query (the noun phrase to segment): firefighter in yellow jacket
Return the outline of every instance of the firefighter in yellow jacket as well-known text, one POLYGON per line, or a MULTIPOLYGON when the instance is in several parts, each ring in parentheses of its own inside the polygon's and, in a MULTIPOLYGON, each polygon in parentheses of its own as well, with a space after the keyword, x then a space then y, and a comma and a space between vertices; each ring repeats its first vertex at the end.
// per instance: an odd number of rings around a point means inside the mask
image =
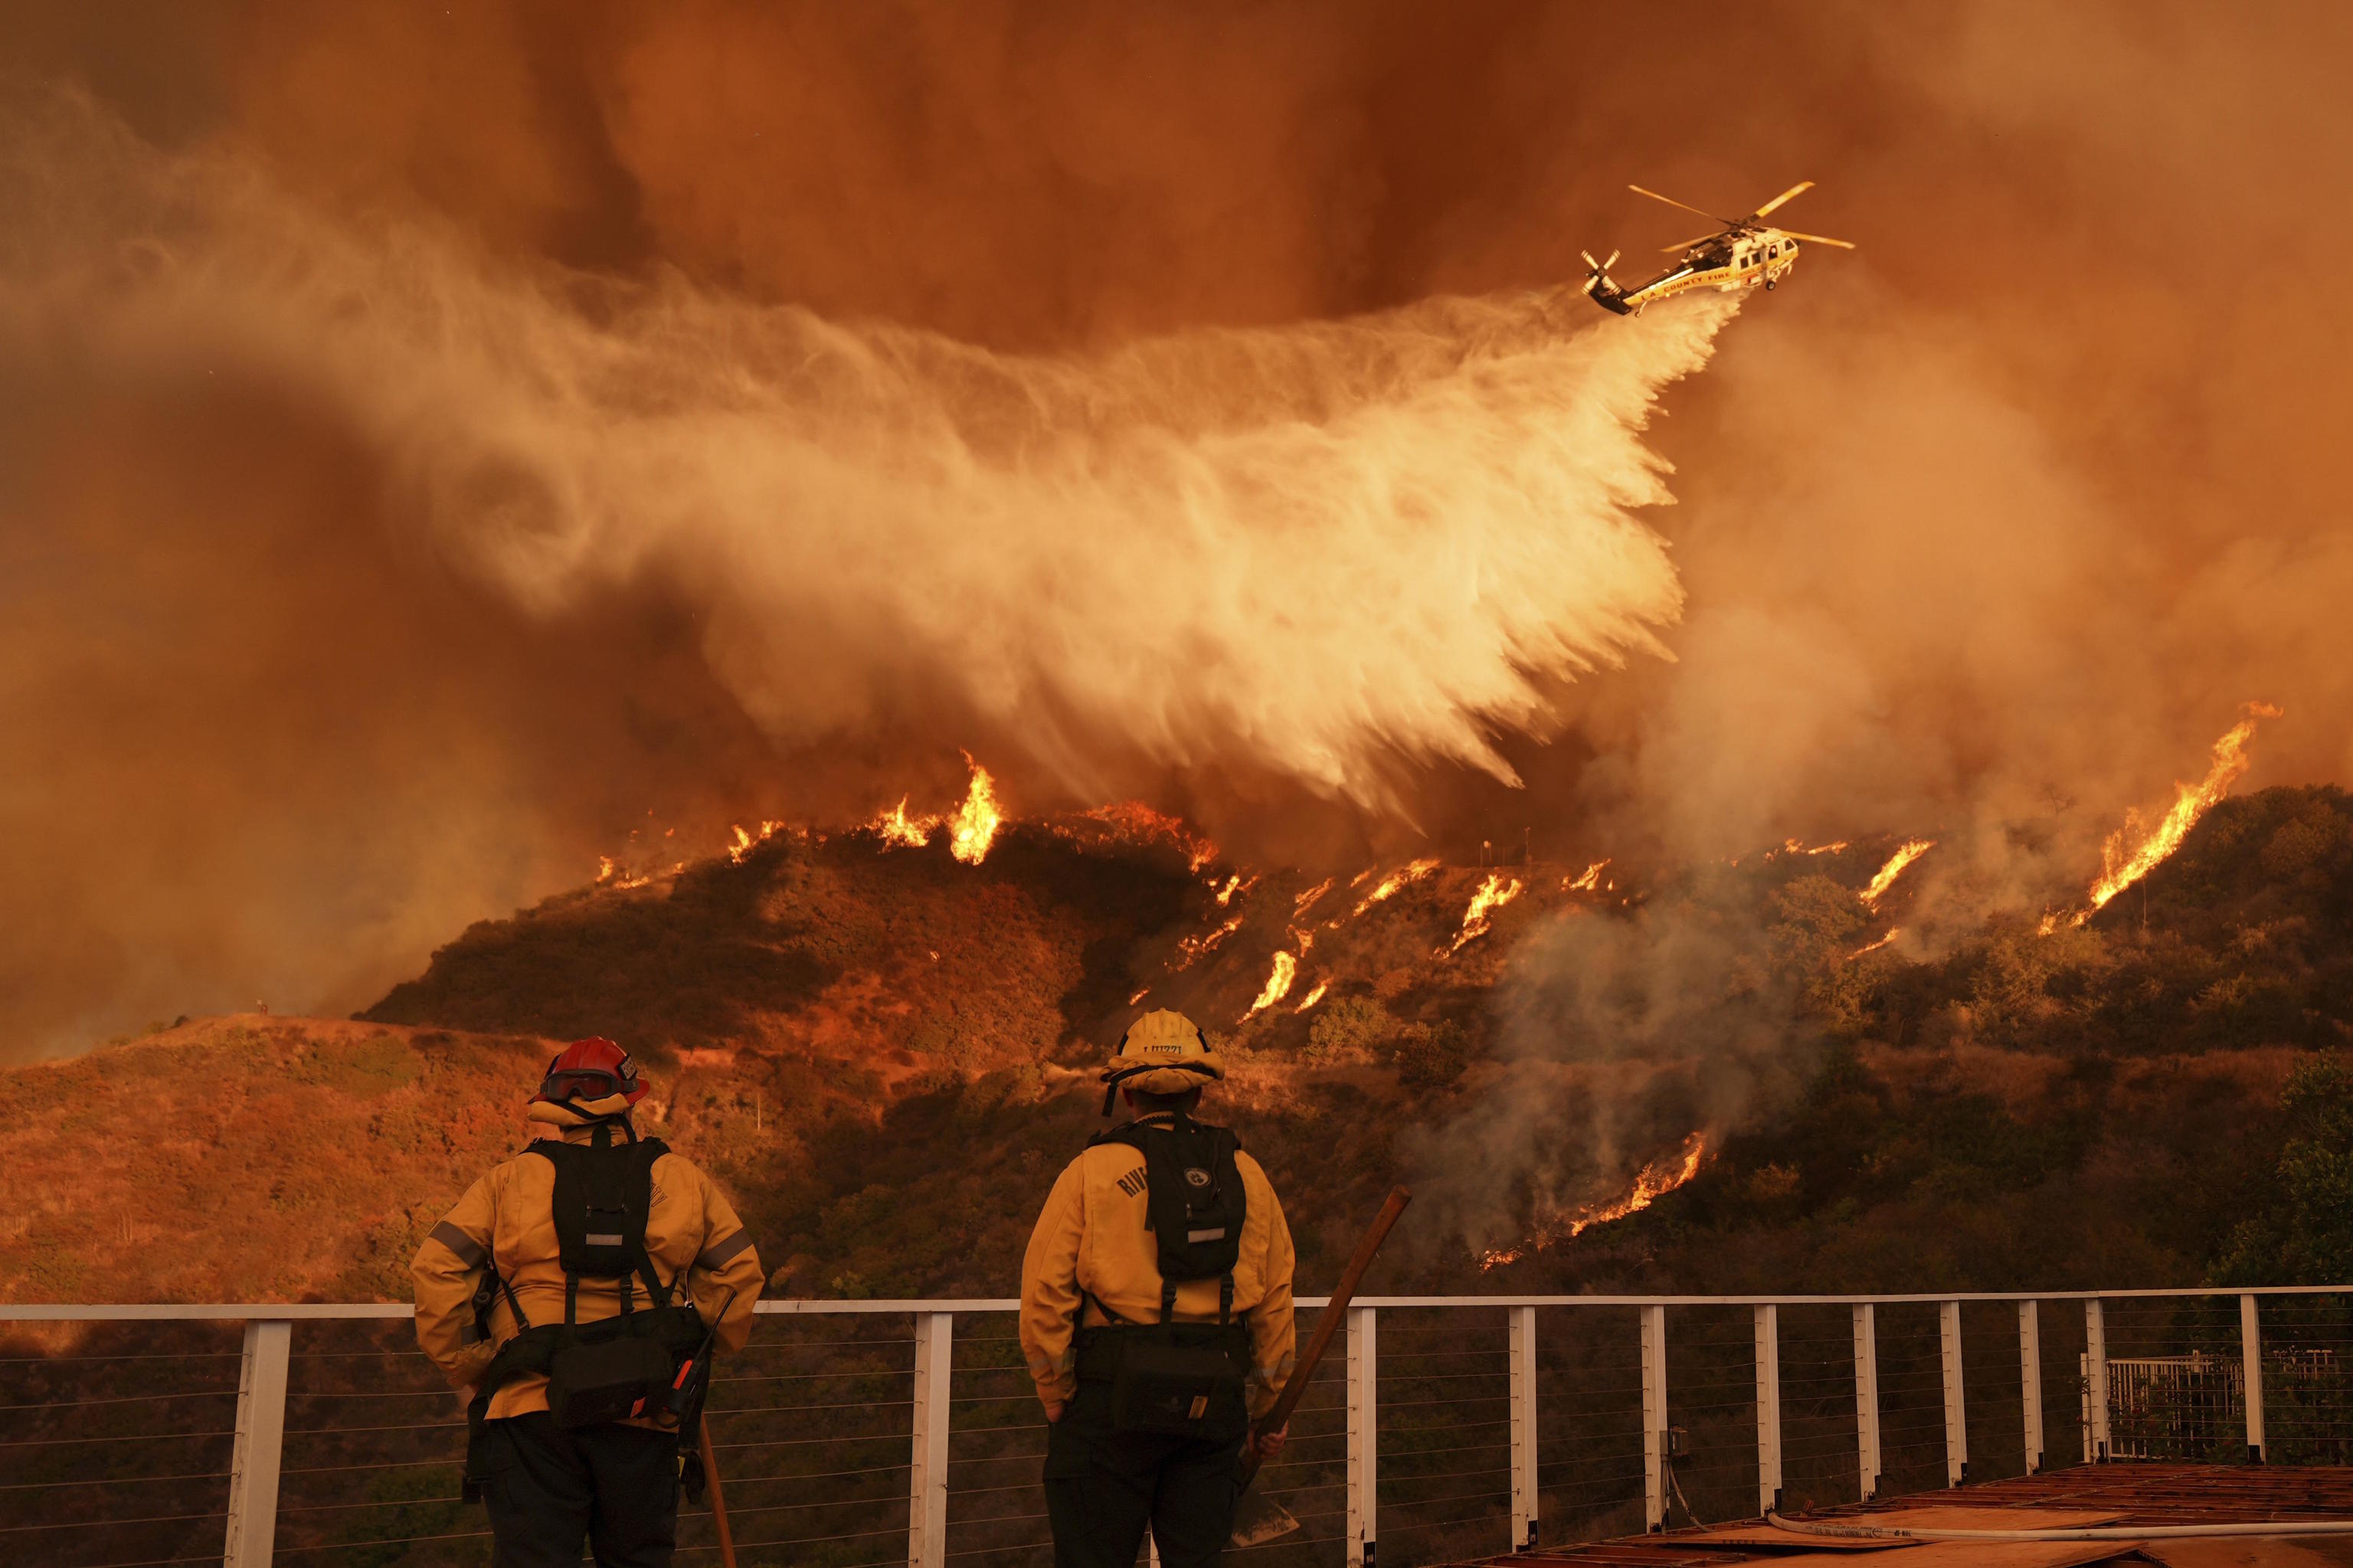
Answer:
MULTIPOLYGON (((1130 1028, 1105 1075, 1105 1115, 1122 1094, 1135 1118, 1100 1136, 1060 1175, 1037 1224, 1024 1257, 1019 1336, 1050 1426, 1043 1478, 1059 1568, 1132 1568, 1148 1524, 1165 1568, 1217 1564, 1233 1525, 1235 1468, 1250 1421, 1271 1406, 1293 1365, 1293 1245, 1280 1204, 1262 1170, 1228 1130, 1192 1120, 1206 1083, 1224 1077, 1223 1065, 1192 1022, 1166 1010, 1146 1014, 1130 1028)), ((1262 1458, 1280 1453, 1282 1432, 1260 1439, 1262 1458)))
POLYGON ((429 1234, 412 1264, 418 1342, 453 1383, 471 1395, 467 1486, 488 1504, 497 1568, 571 1568, 586 1537, 600 1568, 669 1568, 674 1545, 684 1437, 689 1484, 700 1479, 682 1423, 697 1421, 712 1351, 743 1345, 764 1277, 755 1249, 729 1202, 697 1167, 654 1139, 638 1139, 628 1117, 646 1088, 628 1055, 608 1039, 575 1041, 554 1059, 527 1113, 535 1135, 527 1150, 483 1175, 429 1234))

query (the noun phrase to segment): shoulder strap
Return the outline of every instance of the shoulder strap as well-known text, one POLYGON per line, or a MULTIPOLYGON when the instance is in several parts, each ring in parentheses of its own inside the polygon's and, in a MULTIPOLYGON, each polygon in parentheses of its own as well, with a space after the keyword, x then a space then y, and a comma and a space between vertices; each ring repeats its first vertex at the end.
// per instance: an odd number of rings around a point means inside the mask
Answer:
POLYGON ((599 1126, 597 1141, 586 1147, 551 1140, 537 1141, 527 1150, 546 1159, 554 1168, 553 1219, 566 1281, 566 1322, 575 1321, 578 1282, 582 1276, 617 1279, 621 1311, 634 1308, 632 1277, 642 1281, 651 1305, 659 1308, 671 1304, 677 1283, 662 1281, 646 1247, 646 1229, 651 1208, 651 1166, 670 1150, 661 1139, 646 1139, 614 1147, 607 1128, 599 1126))

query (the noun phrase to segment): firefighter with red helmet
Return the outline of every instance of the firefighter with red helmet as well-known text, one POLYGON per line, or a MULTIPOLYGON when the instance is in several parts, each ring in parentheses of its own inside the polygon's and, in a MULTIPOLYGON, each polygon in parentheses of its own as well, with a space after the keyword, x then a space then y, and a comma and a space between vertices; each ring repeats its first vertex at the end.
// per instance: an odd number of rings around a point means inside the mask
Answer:
POLYGON ((756 1251, 732 1205, 702 1171, 657 1139, 638 1137, 630 1114, 647 1088, 629 1055, 607 1038, 575 1041, 554 1058, 527 1112, 533 1141, 480 1179, 425 1240, 413 1263, 417 1337, 424 1351, 470 1399, 466 1489, 488 1504, 497 1568, 570 1568, 586 1538, 601 1568, 669 1568, 681 1486, 700 1488, 691 1444, 712 1351, 742 1347, 764 1277, 756 1251))

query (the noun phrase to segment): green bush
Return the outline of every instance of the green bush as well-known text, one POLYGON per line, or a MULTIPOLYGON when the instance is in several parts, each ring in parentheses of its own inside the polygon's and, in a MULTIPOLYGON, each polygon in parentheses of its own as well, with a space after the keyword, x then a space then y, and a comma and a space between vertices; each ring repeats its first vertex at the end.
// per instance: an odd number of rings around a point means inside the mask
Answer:
POLYGON ((1400 1084, 1410 1088, 1429 1090, 1450 1086, 1462 1076, 1469 1064, 1470 1044, 1467 1033, 1460 1024, 1448 1020, 1436 1024, 1412 1024, 1400 1031, 1396 1044, 1396 1062, 1400 1084))
POLYGON ((1305 1060, 1314 1065, 1330 1065, 1344 1061, 1371 1059, 1398 1033, 1398 1022, 1377 1001, 1368 997, 1346 996, 1331 1002, 1311 1025, 1305 1060))

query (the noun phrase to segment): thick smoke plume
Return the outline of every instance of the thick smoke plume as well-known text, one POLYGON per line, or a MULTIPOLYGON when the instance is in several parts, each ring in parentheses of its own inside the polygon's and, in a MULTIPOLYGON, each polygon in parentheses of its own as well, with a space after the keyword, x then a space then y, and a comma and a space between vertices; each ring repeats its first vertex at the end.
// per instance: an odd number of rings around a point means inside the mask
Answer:
MULTIPOLYGON (((1552 5, 1292 6, 302 5, 26 7, 3 20, 9 223, 0 232, 0 1051, 70 1048, 110 1030, 233 1001, 354 1006, 456 926, 579 879, 622 833, 952 792, 963 744, 1004 769, 1012 803, 1140 789, 1250 856, 1476 852, 1530 832, 1538 855, 1672 866, 1804 837, 1927 833, 1917 926, 2080 891, 2125 808, 2162 803, 2247 700, 2278 704, 2245 785, 2342 778, 2353 756, 2347 295, 2328 285, 2352 244, 2353 132, 2337 107, 2353 16, 2327 5, 1746 5, 1708 18, 1588 16, 1552 5), (1651 397, 1707 351, 1708 313, 1578 325, 1577 249, 1645 250, 1693 229, 1622 190, 1629 179, 1732 212, 1803 176, 1819 182, 1789 220, 1859 241, 1743 313, 1639 441, 1651 397)), ((1537 1064, 1615 1050, 1530 1023, 1513 1050, 1537 1064)))

